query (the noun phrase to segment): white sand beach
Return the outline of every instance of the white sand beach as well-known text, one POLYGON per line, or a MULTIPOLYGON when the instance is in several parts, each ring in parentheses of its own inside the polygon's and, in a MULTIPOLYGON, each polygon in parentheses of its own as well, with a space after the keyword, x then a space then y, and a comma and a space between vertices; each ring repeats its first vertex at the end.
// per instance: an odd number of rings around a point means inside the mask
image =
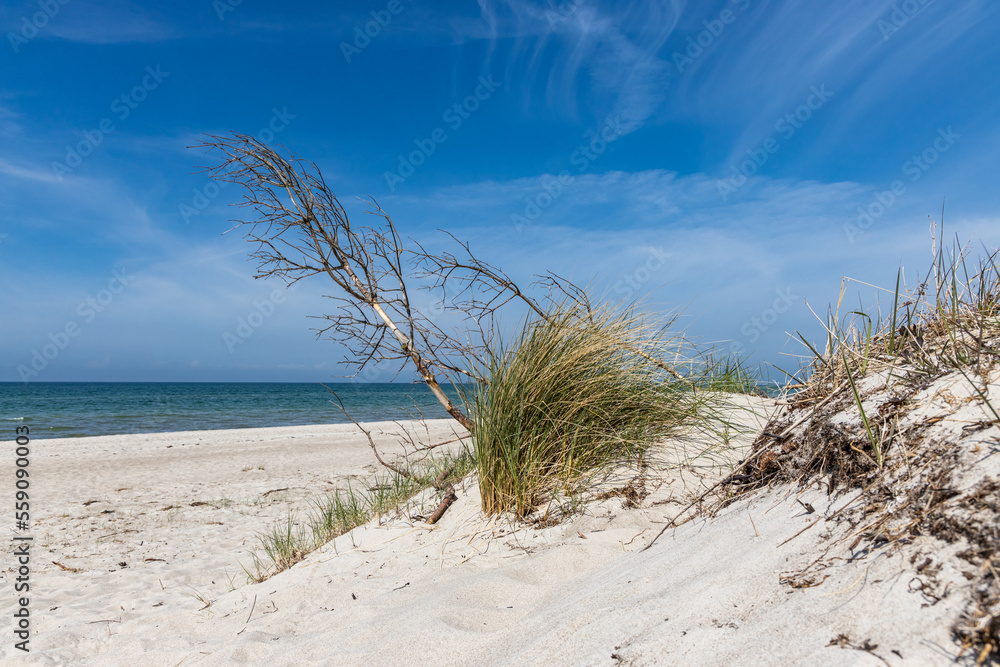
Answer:
MULTIPOLYGON (((406 512, 374 521, 335 540, 297 565, 258 584, 248 584, 240 564, 249 565, 256 534, 293 512, 306 512, 313 497, 378 469, 367 442, 352 425, 235 430, 35 441, 32 445, 33 530, 31 654, 25 657, 8 638, 0 647, 0 656, 8 664, 177 666, 199 664, 556 665, 809 664, 840 665, 951 664, 959 650, 949 630, 964 601, 958 595, 930 595, 910 554, 944 554, 932 537, 897 552, 833 547, 846 528, 831 523, 809 530, 841 505, 816 484, 798 492, 784 486, 762 491, 665 533, 648 551, 642 549, 679 510, 737 463, 775 410, 772 401, 746 398, 746 432, 707 456, 691 457, 709 443, 678 440, 664 445, 656 468, 643 483, 648 494, 633 503, 624 492, 628 478, 609 478, 596 486, 594 496, 561 523, 533 525, 483 518, 474 476, 458 488, 458 499, 437 525, 430 526, 406 512), (818 573, 808 568, 829 555, 818 573)), ((451 438, 454 422, 439 420, 428 423, 429 442, 451 438)), ((1 611, 10 619, 13 567, 4 567, 1 611)), ((395 446, 393 422, 371 425, 388 454, 395 446)), ((938 581, 963 581, 955 561, 942 556, 938 581)), ((13 465, 7 457, 0 474, 11 480, 13 465)))

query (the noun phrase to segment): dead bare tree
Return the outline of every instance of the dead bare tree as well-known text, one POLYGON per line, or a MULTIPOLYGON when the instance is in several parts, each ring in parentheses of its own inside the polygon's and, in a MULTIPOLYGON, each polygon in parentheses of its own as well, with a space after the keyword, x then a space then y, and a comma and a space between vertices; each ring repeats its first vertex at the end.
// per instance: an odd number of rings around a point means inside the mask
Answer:
MULTIPOLYGON (((448 413, 472 433, 473 421, 445 394, 438 376, 451 383, 460 378, 487 382, 476 374, 498 328, 496 320, 497 312, 512 301, 522 303, 540 319, 549 320, 551 306, 568 303, 586 317, 593 312, 586 290, 557 275, 548 273, 531 285, 543 293, 541 301, 527 294, 504 271, 477 258, 468 245, 446 232, 461 250, 432 253, 414 241, 405 246, 389 214, 372 199, 370 212, 381 222, 370 226, 354 225, 315 164, 291 154, 286 156, 250 136, 236 133, 231 136, 211 136, 199 146, 224 155, 222 163, 208 170, 216 179, 241 185, 245 194, 239 205, 254 211, 250 220, 238 220, 237 227, 248 226, 246 238, 257 246, 250 256, 258 260, 257 278, 277 276, 290 285, 316 274, 326 274, 342 292, 328 297, 337 303, 336 313, 318 316, 328 323, 318 333, 343 344, 350 354, 343 362, 357 374, 372 362, 400 362, 400 370, 410 363, 448 413), (411 289, 439 290, 447 309, 458 312, 465 326, 462 332, 446 332, 411 304, 411 289)), ((652 361, 680 380, 688 381, 671 366, 637 349, 627 349, 652 361)))
POLYGON ((346 346, 349 356, 343 363, 353 368, 354 376, 371 363, 396 361, 411 365, 451 416, 471 432, 474 423, 446 394, 437 376, 451 380, 460 375, 469 375, 467 368, 452 357, 465 351, 467 346, 444 333, 412 306, 404 261, 406 252, 392 219, 372 200, 373 212, 382 222, 372 226, 354 225, 315 164, 292 155, 286 156, 248 135, 235 133, 231 136, 210 136, 198 146, 224 155, 222 163, 207 169, 215 179, 242 185, 244 195, 239 205, 254 211, 250 220, 238 220, 238 227, 247 226, 246 238, 257 246, 250 256, 258 261, 257 278, 278 277, 290 285, 310 276, 325 274, 342 292, 329 297, 337 303, 336 313, 320 316, 329 323, 318 332, 346 346))

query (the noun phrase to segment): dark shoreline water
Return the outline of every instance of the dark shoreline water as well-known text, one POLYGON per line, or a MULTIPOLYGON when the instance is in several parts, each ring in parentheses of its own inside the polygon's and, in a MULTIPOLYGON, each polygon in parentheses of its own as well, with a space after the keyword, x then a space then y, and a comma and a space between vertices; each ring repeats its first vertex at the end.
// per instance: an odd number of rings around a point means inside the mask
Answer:
MULTIPOLYGON (((30 383, 0 382, 0 440, 13 439, 16 426, 30 426, 32 438, 82 437, 122 434, 340 423, 349 422, 328 390, 318 383, 30 383)), ((353 383, 328 384, 335 391, 352 417, 360 422, 420 418, 448 418, 447 414, 423 384, 353 383)), ((448 393, 457 399, 457 393, 452 387, 448 393)))

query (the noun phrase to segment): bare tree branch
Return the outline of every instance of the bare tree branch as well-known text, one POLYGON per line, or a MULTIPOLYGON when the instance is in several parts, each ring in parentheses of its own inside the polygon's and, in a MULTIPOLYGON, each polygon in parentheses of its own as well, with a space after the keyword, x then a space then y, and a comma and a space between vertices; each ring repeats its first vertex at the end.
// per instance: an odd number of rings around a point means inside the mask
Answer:
POLYGON ((447 359, 447 352, 463 348, 412 309, 403 260, 404 247, 392 219, 373 200, 374 213, 384 221, 376 226, 354 226, 316 165, 292 155, 287 158, 251 136, 236 133, 231 136, 211 136, 199 146, 222 153, 224 161, 208 170, 215 179, 242 185, 244 194, 240 206, 253 210, 249 220, 239 220, 238 225, 247 227, 246 238, 257 246, 250 256, 258 261, 257 278, 279 277, 289 285, 317 274, 325 274, 343 293, 329 297, 338 305, 336 314, 321 316, 330 323, 318 332, 344 344, 351 356, 345 363, 353 368, 355 375, 371 362, 392 361, 410 364, 449 414, 471 432, 473 424, 466 414, 450 400, 438 380, 438 372, 448 377, 460 367, 447 359))
MULTIPOLYGON (((478 259, 467 242, 462 242, 449 232, 442 230, 465 250, 463 258, 447 252, 436 255, 428 252, 418 244, 419 251, 414 252, 415 262, 420 268, 419 276, 433 281, 429 289, 439 289, 445 295, 449 285, 454 285, 457 290, 453 296, 453 308, 463 313, 478 326, 480 332, 493 330, 492 320, 496 312, 510 301, 517 300, 527 305, 538 317, 552 323, 547 307, 527 294, 502 270, 478 259), (486 327, 481 326, 484 320, 490 322, 486 327)), ((550 272, 537 278, 532 286, 540 287, 546 295, 545 299, 550 306, 558 300, 568 300, 589 317, 595 312, 585 289, 554 273, 550 272)), ((679 380, 690 383, 682 374, 661 359, 655 358, 644 351, 626 344, 623 348, 652 362, 679 380)), ((481 338, 488 341, 488 336, 484 333, 481 338)))
POLYGON ((371 435, 370 431, 366 430, 361 424, 354 419, 346 409, 340 397, 331 389, 328 386, 324 385, 335 398, 345 416, 360 430, 364 433, 377 460, 382 466, 403 477, 413 480, 416 480, 411 473, 392 464, 385 461, 381 456, 371 435))

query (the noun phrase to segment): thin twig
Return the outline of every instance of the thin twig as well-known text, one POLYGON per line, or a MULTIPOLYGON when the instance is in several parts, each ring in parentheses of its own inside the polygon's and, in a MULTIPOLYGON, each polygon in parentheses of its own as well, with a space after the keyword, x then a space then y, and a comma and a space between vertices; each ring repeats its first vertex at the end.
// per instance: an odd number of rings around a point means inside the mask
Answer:
POLYGON ((255 594, 251 609, 247 619, 246 618, 245 624, 249 623, 250 620, 255 609, 255 605, 257 600, 257 595, 255 594))

